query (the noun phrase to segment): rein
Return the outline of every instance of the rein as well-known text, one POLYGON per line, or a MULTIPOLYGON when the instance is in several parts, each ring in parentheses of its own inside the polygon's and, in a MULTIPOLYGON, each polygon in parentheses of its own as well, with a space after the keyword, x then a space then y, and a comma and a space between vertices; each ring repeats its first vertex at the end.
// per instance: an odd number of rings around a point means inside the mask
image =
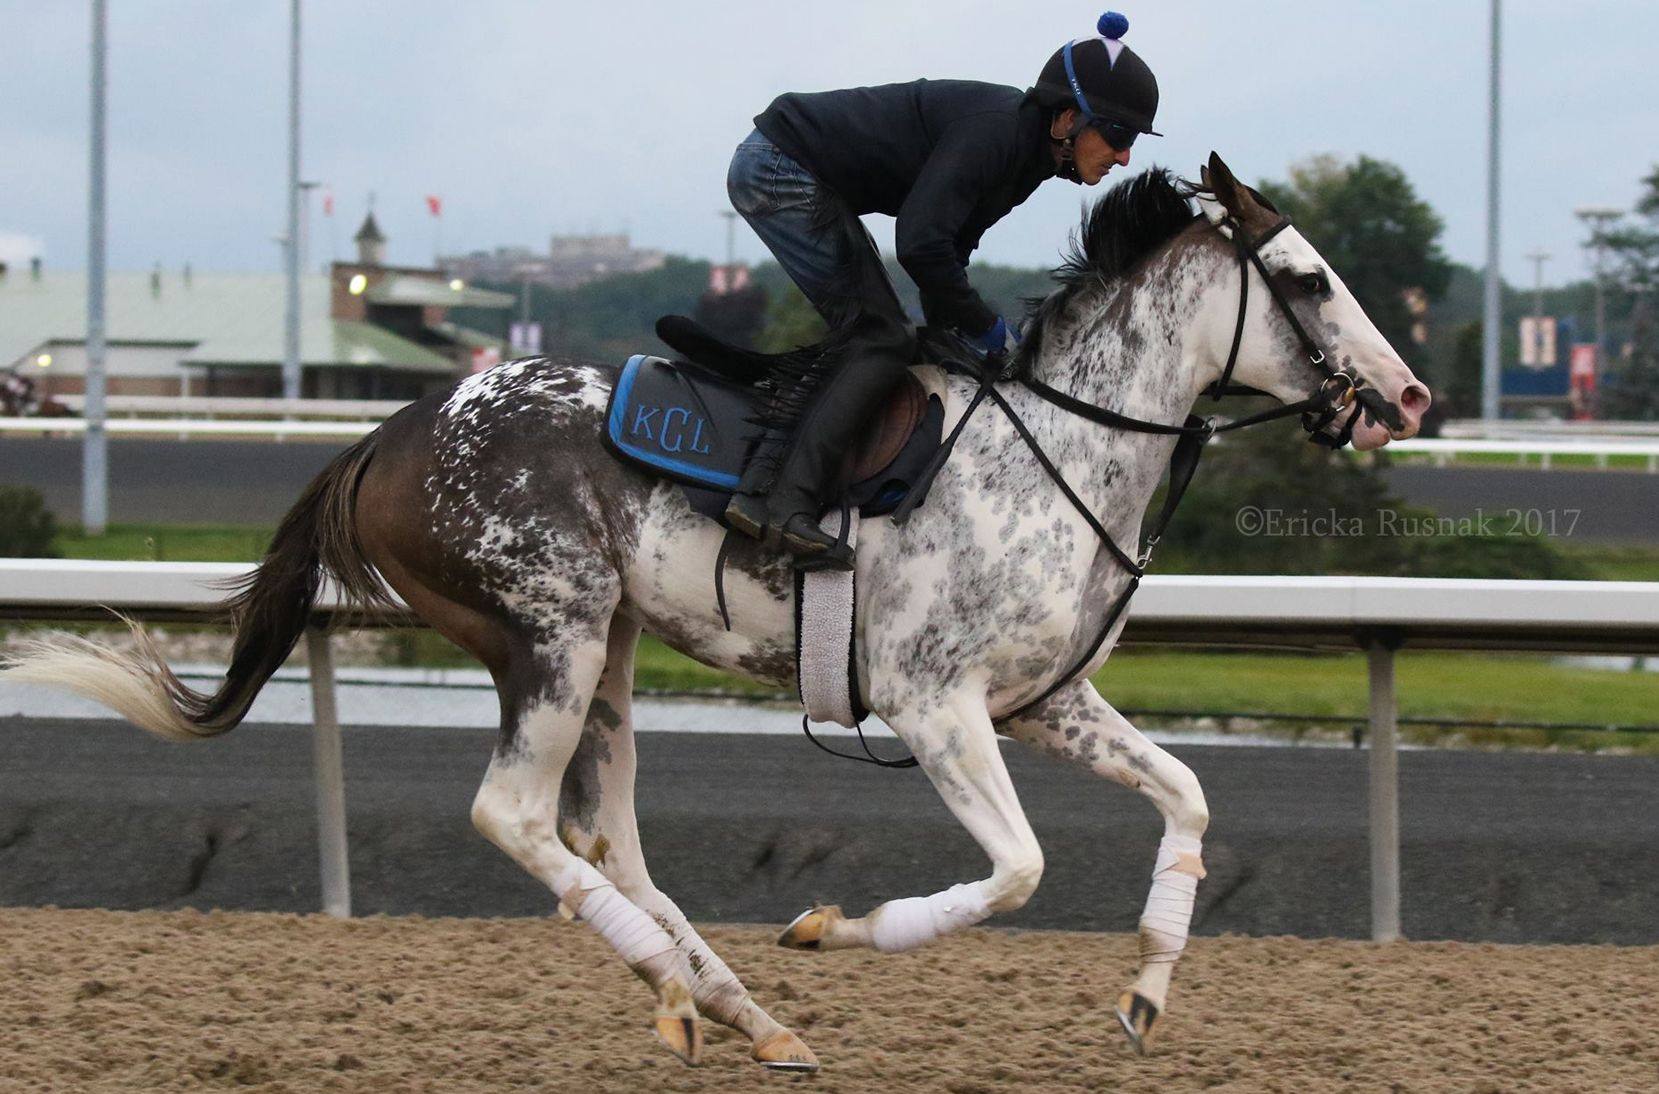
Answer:
MULTIPOLYGON (((1042 693, 996 720, 1003 721, 1026 713, 1075 680, 1099 651, 1138 588, 1153 554, 1195 473, 1205 445, 1215 435, 1298 415, 1312 441, 1334 449, 1348 444, 1361 413, 1366 411, 1391 425, 1396 415, 1379 393, 1363 387, 1354 371, 1333 367, 1272 280, 1260 256, 1260 248, 1290 225, 1290 217, 1283 216, 1258 239, 1252 239, 1234 217, 1223 220, 1238 258, 1241 285, 1237 318, 1228 357, 1220 379, 1205 390, 1217 401, 1225 395, 1265 393, 1230 383, 1241 349, 1249 299, 1250 268, 1254 266, 1283 319, 1288 323, 1307 361, 1327 376, 1318 389, 1306 399, 1226 422, 1190 414, 1180 426, 1138 419, 1075 398, 1031 376, 1008 377, 1063 410, 1105 427, 1179 438, 1170 459, 1166 497, 1136 558, 1119 545, 1068 482, 1007 399, 994 386, 1000 378, 956 332, 924 331, 924 339, 939 351, 940 363, 946 370, 978 379, 979 389, 891 518, 903 526, 947 459, 969 419, 987 397, 997 404, 1044 470, 1119 565, 1131 575, 1128 584, 1112 604, 1088 649, 1042 693), (1350 404, 1354 409, 1335 435, 1324 430, 1350 404)), ((864 756, 837 751, 816 740, 803 717, 803 729, 811 742, 832 755, 893 768, 917 767, 915 756, 894 760, 874 756, 858 727, 864 756)))
POLYGON ((1096 655, 1137 590, 1152 556, 1193 476, 1206 443, 1212 436, 1299 414, 1312 439, 1333 449, 1347 444, 1363 408, 1383 417, 1353 372, 1331 366, 1324 352, 1307 332, 1287 300, 1269 276, 1258 250, 1292 223, 1283 216, 1258 239, 1252 240, 1233 217, 1224 221, 1238 257, 1241 284, 1238 317, 1222 378, 1206 390, 1217 400, 1227 394, 1262 394, 1254 390, 1229 384, 1241 349, 1248 304, 1250 266, 1254 266, 1310 364, 1326 373, 1326 380, 1306 399, 1224 423, 1190 414, 1181 426, 1138 419, 1077 399, 1031 376, 1013 377, 1033 392, 1063 410, 1106 427, 1179 438, 1170 459, 1168 491, 1137 558, 1129 555, 1113 538, 1064 477, 1007 399, 993 386, 998 377, 985 368, 976 355, 944 353, 946 370, 977 377, 980 388, 892 520, 904 524, 923 490, 943 464, 970 416, 987 396, 996 403, 1043 468, 1131 580, 1106 613, 1099 631, 1082 656, 1041 694, 998 719, 1004 720, 1024 714, 1072 682, 1096 655), (1351 403, 1355 407, 1336 436, 1322 432, 1351 403))

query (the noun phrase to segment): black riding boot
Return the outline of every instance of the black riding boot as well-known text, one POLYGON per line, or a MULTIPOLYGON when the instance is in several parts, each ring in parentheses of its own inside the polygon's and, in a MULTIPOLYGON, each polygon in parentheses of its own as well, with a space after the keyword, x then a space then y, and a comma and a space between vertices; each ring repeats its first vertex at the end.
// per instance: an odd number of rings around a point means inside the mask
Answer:
POLYGON ((745 465, 740 480, 724 513, 726 523, 731 527, 755 539, 770 539, 772 547, 777 545, 777 528, 768 528, 769 503, 768 494, 777 478, 782 455, 790 438, 785 430, 773 428, 765 431, 745 465))
POLYGON ((775 422, 748 463, 724 515, 729 526, 776 546, 778 542, 810 568, 852 568, 852 552, 818 529, 819 518, 845 485, 836 480, 849 450, 867 428, 915 356, 915 339, 874 245, 857 217, 843 208, 839 228, 851 242, 851 283, 840 297, 817 304, 832 328, 847 338, 838 355, 843 361, 825 378, 796 423, 775 422))
POLYGON ((796 428, 794 442, 787 452, 767 500, 768 525, 779 530, 784 548, 812 568, 852 569, 853 551, 819 527, 820 517, 849 484, 839 478, 849 453, 876 418, 909 362, 908 353, 894 353, 891 346, 860 346, 845 364, 828 378, 796 428))

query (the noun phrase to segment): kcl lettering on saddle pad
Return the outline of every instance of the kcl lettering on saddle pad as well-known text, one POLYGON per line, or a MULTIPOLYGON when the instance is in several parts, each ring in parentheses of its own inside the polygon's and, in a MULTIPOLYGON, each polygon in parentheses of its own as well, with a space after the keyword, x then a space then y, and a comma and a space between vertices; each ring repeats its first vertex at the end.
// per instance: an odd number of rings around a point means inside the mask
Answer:
POLYGON ((661 358, 641 354, 630 357, 621 372, 608 407, 606 441, 620 455, 646 466, 649 470, 687 484, 729 491, 737 485, 743 462, 747 415, 752 414, 753 393, 708 375, 695 375, 661 358))
POLYGON ((632 423, 627 428, 628 434, 637 441, 641 438, 648 443, 653 442, 664 452, 678 453, 684 450, 696 454, 707 454, 713 449, 701 438, 706 419, 682 406, 658 407, 635 404, 632 423), (689 442, 684 435, 688 425, 694 429, 689 442), (661 422, 655 422, 660 412, 661 422))
MULTIPOLYGON (((641 354, 630 357, 621 370, 607 407, 604 441, 615 455, 653 474, 682 484, 692 509, 718 521, 743 471, 761 395, 754 387, 727 380, 698 365, 641 354)), ((902 428, 882 430, 894 408, 886 408, 872 429, 885 444, 866 442, 849 454, 843 478, 851 481, 842 498, 866 517, 890 513, 905 496, 940 443, 944 408, 938 397, 916 395, 917 414, 900 416, 902 428)))

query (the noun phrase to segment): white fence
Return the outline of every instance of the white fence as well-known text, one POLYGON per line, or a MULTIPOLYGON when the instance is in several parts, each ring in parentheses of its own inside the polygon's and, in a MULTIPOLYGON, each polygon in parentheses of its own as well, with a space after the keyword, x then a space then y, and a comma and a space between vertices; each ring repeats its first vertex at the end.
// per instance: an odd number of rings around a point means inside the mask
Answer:
MULTIPOLYGON (((1369 662, 1369 793, 1373 938, 1384 941, 1400 938, 1397 728, 1394 651, 1400 648, 1584 651, 1624 653, 1659 653, 1659 583, 1462 580, 1334 577, 1152 576, 1145 580, 1131 608, 1123 637, 1127 643, 1366 651, 1369 662)), ((248 572, 242 564, 94 562, 0 559, 0 619, 86 621, 108 619, 108 608, 150 621, 214 621, 223 583, 248 572)), ((325 589, 306 640, 310 660, 321 867, 325 912, 350 915, 343 773, 332 658, 326 627, 339 602, 325 589)), ((415 623, 400 613, 384 613, 368 625, 415 623)))
MULTIPOLYGON (((105 421, 105 433, 112 437, 137 436, 185 439, 194 437, 223 439, 234 438, 275 441, 297 438, 353 441, 369 433, 382 423, 375 421, 274 421, 243 419, 218 419, 112 418, 105 421)), ((78 418, 0 418, 0 436, 21 435, 80 437, 87 432, 86 420, 78 418)))
POLYGON ((1391 441, 1385 451, 1397 455, 1425 454, 1432 456, 1437 466, 1446 466, 1460 455, 1499 455, 1513 457, 1523 464, 1531 457, 1537 457, 1540 468, 1549 470, 1555 457, 1587 458, 1597 468, 1608 468, 1612 457, 1642 460, 1648 473, 1659 472, 1659 439, 1595 440, 1573 439, 1462 439, 1441 437, 1391 441))
POLYGON ((1627 439, 1659 438, 1659 422, 1628 420, 1503 419, 1496 422, 1489 422, 1479 419, 1455 419, 1444 422, 1440 431, 1443 437, 1459 439, 1627 439))
MULTIPOLYGON (((279 399, 193 396, 134 396, 112 395, 105 398, 106 415, 110 418, 163 417, 167 418, 312 419, 336 419, 381 421, 408 404, 406 400, 279 399)), ((80 395, 58 395, 52 400, 79 414, 84 411, 85 397, 80 395)))
MULTIPOLYGON (((1539 466, 1547 471, 1557 457, 1586 459, 1597 467, 1607 468, 1614 457, 1624 462, 1639 460, 1649 473, 1659 473, 1659 437, 1616 440, 1576 439, 1475 439, 1427 438, 1391 442, 1385 451, 1394 455, 1427 455, 1439 466, 1446 466, 1460 456, 1509 456, 1524 464, 1535 457, 1539 466)), ((282 441, 292 438, 354 440, 376 428, 379 420, 272 420, 249 418, 110 418, 106 420, 105 431, 112 437, 130 436, 272 440, 282 441)), ((78 418, 0 418, 0 435, 80 436, 86 432, 86 422, 78 418)), ((386 404, 363 403, 352 406, 378 406, 386 404)))

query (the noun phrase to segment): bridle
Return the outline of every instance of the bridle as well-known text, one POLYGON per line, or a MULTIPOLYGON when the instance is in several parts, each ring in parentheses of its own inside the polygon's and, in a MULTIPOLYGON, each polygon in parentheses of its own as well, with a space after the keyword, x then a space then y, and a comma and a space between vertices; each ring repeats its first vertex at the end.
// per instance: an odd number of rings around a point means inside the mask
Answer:
MULTIPOLYGON (((1327 375, 1319 389, 1307 400, 1278 409, 1275 418, 1301 413, 1303 426, 1312 441, 1335 449, 1348 444, 1364 407, 1393 426, 1399 426, 1392 408, 1374 389, 1364 389, 1362 380, 1351 369, 1332 366, 1323 350, 1311 337, 1261 259, 1260 249, 1292 224, 1290 218, 1282 215, 1258 238, 1251 238, 1237 218, 1226 217, 1219 226, 1231 240, 1238 258, 1240 295, 1237 318, 1228 357, 1220 379, 1207 390, 1216 401, 1228 394, 1265 394, 1230 382, 1241 348, 1248 306, 1251 266, 1255 268, 1274 303, 1294 335, 1307 362, 1327 375), (1327 432, 1327 427, 1348 406, 1354 407, 1337 433, 1327 432)), ((1237 422, 1225 428, 1241 428, 1237 422)))
MULTIPOLYGON (((1249 301, 1250 270, 1253 266, 1297 340, 1306 361, 1326 375, 1315 393, 1302 400, 1228 422, 1190 414, 1181 426, 1134 418, 1075 398, 1030 375, 1000 376, 955 332, 920 331, 921 340, 947 371, 971 375, 979 381, 978 391, 891 518, 903 526, 948 457, 969 418, 986 398, 996 403, 1043 468, 1131 580, 1110 608, 1089 648, 1042 693, 997 720, 1013 719, 1038 705, 1070 683, 1092 661, 1130 601, 1198 465, 1202 452, 1210 437, 1297 415, 1314 442, 1335 449, 1347 444, 1363 411, 1398 429, 1399 413, 1351 369, 1335 367, 1305 328, 1260 258, 1260 249, 1291 224, 1290 217, 1282 216, 1258 238, 1251 238, 1235 217, 1226 217, 1218 225, 1230 239, 1238 258, 1241 284, 1237 317, 1227 360, 1220 379, 1205 389, 1216 401, 1227 395, 1263 395, 1267 393, 1230 383, 1241 349, 1249 301), (1068 482, 995 383, 1010 378, 1063 410, 1106 427, 1179 438, 1170 459, 1166 496, 1137 557, 1129 555, 1115 540, 1068 482), (1350 405, 1353 409, 1336 433, 1326 429, 1350 405)), ((836 751, 819 743, 806 729, 813 743, 837 756, 898 768, 916 766, 914 757, 891 761, 874 756, 865 744, 865 757, 836 751)))

